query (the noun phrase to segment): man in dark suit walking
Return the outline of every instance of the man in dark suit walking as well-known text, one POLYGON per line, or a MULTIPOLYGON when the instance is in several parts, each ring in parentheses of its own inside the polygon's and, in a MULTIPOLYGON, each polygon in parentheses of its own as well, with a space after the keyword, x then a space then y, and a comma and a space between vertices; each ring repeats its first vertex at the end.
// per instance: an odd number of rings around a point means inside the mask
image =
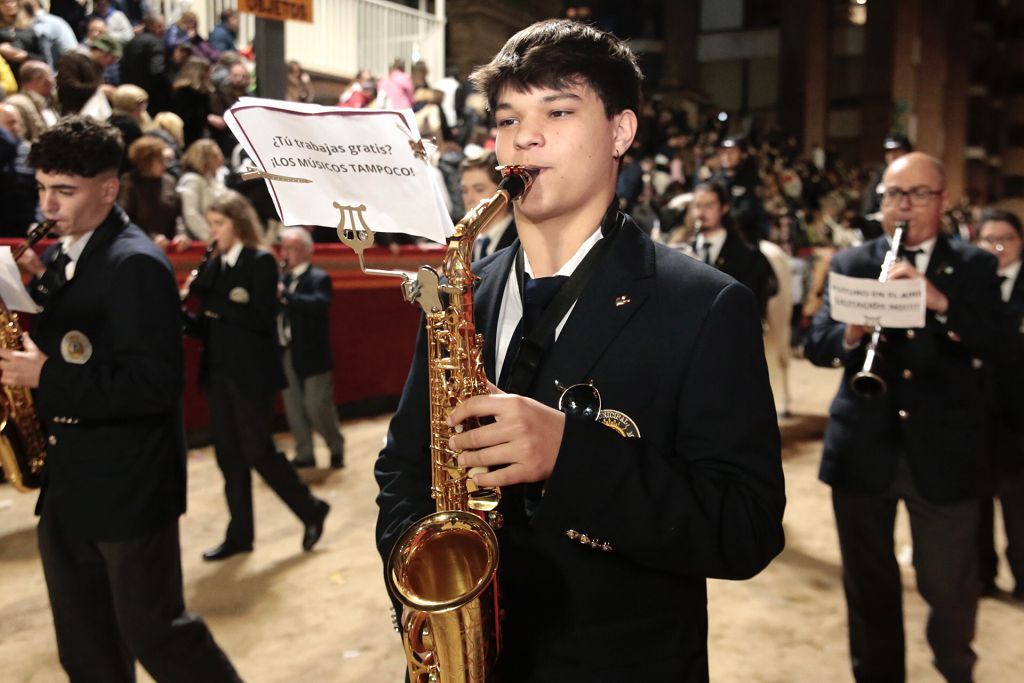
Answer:
MULTIPOLYGON (((1000 328, 998 352, 991 363, 993 431, 992 445, 996 492, 1000 500, 1007 541, 1006 557, 1015 581, 1013 597, 1024 601, 1024 280, 1021 276, 1022 228, 1020 219, 1011 210, 989 209, 980 218, 979 245, 997 256, 1001 295, 1004 305, 1000 328)), ((979 550, 980 574, 985 594, 994 595, 999 593, 995 581, 998 563, 994 540, 994 506, 990 498, 983 498, 981 508, 979 550)))
POLYGON ((312 434, 314 428, 325 441, 330 453, 330 466, 335 469, 344 467, 344 439, 339 427, 335 405, 332 372, 333 366, 329 330, 329 314, 332 286, 329 274, 311 264, 314 243, 308 230, 301 228, 288 228, 281 233, 281 250, 284 274, 279 289, 283 307, 278 319, 279 337, 284 349, 284 368, 288 384, 282 393, 287 419, 295 441, 295 454, 291 463, 298 468, 315 467, 312 434))
MULTIPOLYGON (((757 305, 750 291, 722 273, 655 243, 617 209, 615 182, 618 166, 636 131, 642 77, 632 51, 615 37, 575 21, 551 20, 524 29, 470 79, 487 96, 498 123, 497 160, 536 169, 536 181, 514 205, 520 244, 476 263, 481 280, 474 297, 476 327, 484 336, 483 360, 488 376, 502 388, 464 400, 448 417, 453 426, 482 417, 481 426, 458 433, 449 443, 461 466, 491 468, 472 477, 478 485, 502 487, 499 579, 502 595, 502 649, 497 665, 501 681, 707 681, 707 577, 742 579, 755 575, 782 549, 784 494, 777 423, 765 365, 757 305), (534 371, 510 347, 541 349, 534 371), (542 315, 544 291, 554 296, 542 315)), ((430 496, 430 423, 425 341, 422 333, 405 391, 375 469, 380 484, 377 546, 386 559, 400 533, 435 506, 430 496)))
POLYGON ((701 226, 695 235, 693 250, 696 257, 733 277, 752 291, 759 306, 762 320, 766 317, 767 301, 778 292, 779 283, 769 262, 756 245, 751 245, 735 227, 731 215, 731 207, 725 187, 716 183, 701 183, 695 187, 691 207, 695 226, 701 226))
POLYGON ((48 437, 47 460, 37 511, 40 552, 52 608, 60 659, 71 680, 135 681, 135 659, 158 681, 238 681, 238 676, 200 617, 185 612, 182 588, 178 518, 185 511, 186 473, 182 410, 183 358, 179 318, 180 304, 171 266, 163 254, 115 203, 123 148, 118 130, 82 117, 68 117, 43 134, 33 147, 28 161, 36 170, 41 209, 63 238, 45 254, 46 267, 30 250, 21 262, 35 277, 32 288, 47 301, 22 352, 0 350, 3 384, 32 387, 48 437))
POLYGON ((833 257, 832 272, 877 280, 896 221, 907 221, 902 258, 889 269, 888 279, 925 278, 927 317, 923 329, 886 330, 881 349, 884 362, 872 368, 889 387, 882 395, 869 399, 852 391, 849 381, 865 364, 866 327, 833 321, 828 298, 814 319, 805 354, 814 364, 846 368, 826 428, 820 478, 832 487, 849 618, 850 646, 855 679, 864 682, 904 680, 904 640, 900 574, 893 548, 893 526, 898 501, 903 500, 909 513, 913 542, 913 560, 919 590, 929 605, 927 635, 937 669, 950 682, 971 682, 976 655, 971 649, 980 584, 977 573, 977 533, 979 500, 991 491, 988 458, 983 447, 988 437, 982 362, 994 346, 1000 304, 994 258, 978 248, 948 239, 939 232, 946 196, 942 163, 926 154, 912 153, 893 162, 884 174, 883 214, 887 234, 833 257))

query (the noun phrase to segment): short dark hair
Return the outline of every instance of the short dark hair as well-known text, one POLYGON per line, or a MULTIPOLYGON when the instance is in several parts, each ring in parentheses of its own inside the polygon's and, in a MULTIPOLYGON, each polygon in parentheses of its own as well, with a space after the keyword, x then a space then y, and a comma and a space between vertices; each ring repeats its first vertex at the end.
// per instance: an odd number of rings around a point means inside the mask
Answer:
POLYGON ((979 223, 979 229, 987 222, 1005 222, 1011 225, 1019 237, 1024 236, 1024 231, 1020 218, 1013 212, 1006 209, 994 208, 990 208, 983 211, 979 223))
POLYGON ((74 115, 62 119, 53 127, 43 132, 31 148, 27 161, 29 166, 39 171, 91 178, 108 171, 117 171, 122 163, 124 151, 123 139, 119 129, 107 123, 98 122, 84 116, 74 115))
POLYGON ((488 176, 496 185, 500 184, 502 177, 501 172, 497 170, 497 162, 495 152, 488 152, 477 157, 464 159, 460 164, 460 172, 464 173, 469 170, 482 170, 486 172, 488 176))
POLYGON ((220 23, 226 23, 230 19, 237 16, 238 12, 233 9, 226 9, 221 12, 220 17, 220 23))
POLYGON ((731 199, 728 191, 723 184, 716 182, 701 182, 694 187, 694 194, 701 191, 708 192, 715 194, 720 204, 724 207, 731 206, 731 199))
POLYGON ((601 100, 608 118, 625 110, 640 111, 642 75, 633 51, 616 36, 579 22, 565 19, 556 19, 535 23, 512 36, 488 64, 476 69, 469 79, 487 98, 492 111, 505 87, 521 93, 536 87, 562 89, 582 82, 592 88, 601 100))

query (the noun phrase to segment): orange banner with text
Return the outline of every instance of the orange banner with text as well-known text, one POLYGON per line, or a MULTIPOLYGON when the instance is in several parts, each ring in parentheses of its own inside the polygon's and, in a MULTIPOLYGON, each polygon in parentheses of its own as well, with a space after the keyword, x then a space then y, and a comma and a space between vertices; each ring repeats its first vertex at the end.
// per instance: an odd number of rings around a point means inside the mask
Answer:
POLYGON ((261 18, 284 21, 289 20, 294 20, 313 23, 313 0, 239 0, 237 9, 241 12, 253 14, 261 18))

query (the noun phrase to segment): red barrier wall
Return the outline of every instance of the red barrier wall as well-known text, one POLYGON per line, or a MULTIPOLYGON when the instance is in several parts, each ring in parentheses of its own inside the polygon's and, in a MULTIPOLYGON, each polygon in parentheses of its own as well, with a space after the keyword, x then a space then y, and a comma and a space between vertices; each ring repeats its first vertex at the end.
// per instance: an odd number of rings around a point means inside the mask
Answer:
MULTIPOLYGON (((408 370, 419 322, 419 307, 405 302, 400 293, 400 279, 366 275, 361 272, 355 254, 343 245, 317 244, 312 262, 330 273, 333 286, 330 321, 334 368, 335 404, 357 410, 359 405, 375 399, 393 398, 400 395, 408 370)), ((186 383, 184 397, 186 425, 190 432, 204 429, 208 424, 207 402, 197 383, 199 345, 194 339, 185 338, 186 383)), ((414 272, 422 265, 439 265, 444 248, 402 247, 397 254, 382 248, 367 249, 365 256, 368 267, 414 272)), ((180 284, 199 262, 205 250, 203 244, 195 244, 183 253, 171 251, 168 255, 180 284)), ((0 245, 16 245, 19 241, 0 239, 0 245)), ((40 252, 48 246, 46 241, 36 246, 40 252)))

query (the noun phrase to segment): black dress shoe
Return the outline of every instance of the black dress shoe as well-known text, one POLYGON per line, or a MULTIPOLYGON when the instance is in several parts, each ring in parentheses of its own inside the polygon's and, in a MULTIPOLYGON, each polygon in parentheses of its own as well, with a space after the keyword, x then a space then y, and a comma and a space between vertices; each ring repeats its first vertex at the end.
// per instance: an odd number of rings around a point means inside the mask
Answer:
POLYGON ((252 552, 252 545, 240 545, 228 542, 225 542, 202 553, 203 560, 208 561, 219 561, 240 553, 252 552))
POLYGON ((319 540, 323 533, 324 521, 330 509, 329 504, 322 500, 317 499, 314 504, 316 508, 314 520, 305 526, 302 542, 303 551, 310 551, 319 540))
POLYGON ((330 460, 330 467, 333 469, 340 469, 345 467, 345 462, 343 454, 332 454, 330 460))
POLYGON ((300 460, 296 459, 291 461, 291 463, 295 469, 313 468, 317 467, 315 461, 311 460, 300 460))

